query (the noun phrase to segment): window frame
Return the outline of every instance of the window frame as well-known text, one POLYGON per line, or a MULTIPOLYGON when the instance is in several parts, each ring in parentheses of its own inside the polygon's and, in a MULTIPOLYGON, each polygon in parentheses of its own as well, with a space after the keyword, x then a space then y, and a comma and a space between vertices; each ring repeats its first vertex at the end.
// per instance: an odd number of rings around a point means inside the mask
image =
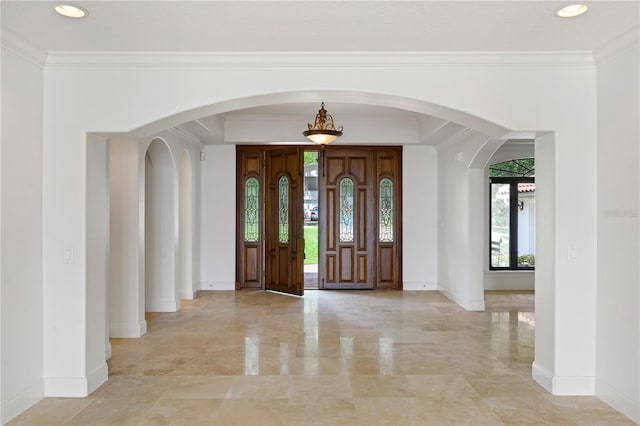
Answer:
POLYGON ((395 206, 394 194, 394 178, 383 176, 378 180, 378 207, 378 242, 383 244, 388 243, 393 243, 395 238, 394 217, 393 215, 395 206), (389 224, 384 226, 383 222, 383 200, 382 196, 383 192, 383 183, 387 181, 389 182, 389 195, 391 208, 389 224), (390 235, 389 237, 383 237, 382 228, 387 228, 390 235))
POLYGON ((339 217, 338 240, 342 243, 353 243, 355 236, 354 222, 355 208, 355 184, 354 179, 350 176, 344 176, 338 181, 339 195, 339 217), (345 207, 349 208, 348 212, 349 216, 348 219, 350 223, 345 223, 345 207), (350 189, 350 194, 344 193, 347 188, 350 189), (348 183, 345 187, 342 183, 348 183), (347 204, 350 200, 350 205, 347 204))
POLYGON ((291 181, 288 175, 281 175, 278 179, 278 241, 282 244, 288 244, 291 239, 289 223, 290 223, 290 213, 291 209, 290 200, 290 193, 291 181))
POLYGON ((260 208, 261 206, 261 196, 260 180, 255 176, 249 176, 245 178, 244 185, 244 198, 243 202, 244 210, 244 229, 243 231, 244 243, 259 243, 262 237, 260 226, 260 218, 262 213, 260 208), (248 186, 249 182, 254 182, 257 190, 256 193, 256 213, 255 211, 256 219, 255 229, 256 237, 254 238, 249 238, 247 229, 248 219, 248 186))
POLYGON ((535 177, 523 177, 519 176, 509 177, 495 177, 489 177, 489 189, 488 193, 489 205, 489 236, 488 240, 489 250, 488 262, 490 271, 534 271, 536 266, 518 266, 518 183, 535 183, 535 177), (492 266, 492 240, 491 236, 492 218, 492 201, 491 188, 492 184, 510 184, 509 201, 509 266, 492 266))

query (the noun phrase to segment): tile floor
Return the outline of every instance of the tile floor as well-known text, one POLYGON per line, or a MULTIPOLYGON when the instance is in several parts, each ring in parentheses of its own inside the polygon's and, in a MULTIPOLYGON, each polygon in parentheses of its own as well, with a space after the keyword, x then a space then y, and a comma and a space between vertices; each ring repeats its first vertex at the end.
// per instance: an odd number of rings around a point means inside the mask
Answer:
POLYGON ((589 425, 629 425, 633 423, 594 397, 553 397, 530 379, 534 337, 533 293, 514 292, 487 292, 487 312, 466 312, 437 292, 359 291, 308 291, 303 299, 266 292, 245 290, 238 292, 202 292, 195 301, 183 301, 181 312, 148 314, 148 334, 139 339, 113 339, 109 381, 85 399, 46 398, 18 417, 9 425, 314 425, 498 425, 502 424, 589 425))

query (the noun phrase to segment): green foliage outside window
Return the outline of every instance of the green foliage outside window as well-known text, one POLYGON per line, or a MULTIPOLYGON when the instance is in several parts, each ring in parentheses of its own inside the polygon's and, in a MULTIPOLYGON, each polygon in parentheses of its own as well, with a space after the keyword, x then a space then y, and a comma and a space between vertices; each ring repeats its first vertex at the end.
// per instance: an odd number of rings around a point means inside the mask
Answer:
POLYGON ((530 177, 535 175, 535 158, 523 158, 525 159, 511 160, 489 166, 489 177, 530 177))
POLYGON ((518 257, 518 266, 535 266, 535 255, 531 254, 527 254, 519 256, 518 257))
POLYGON ((303 152, 304 156, 303 158, 304 164, 305 166, 311 164, 316 164, 317 162, 318 152, 316 151, 305 151, 303 152))

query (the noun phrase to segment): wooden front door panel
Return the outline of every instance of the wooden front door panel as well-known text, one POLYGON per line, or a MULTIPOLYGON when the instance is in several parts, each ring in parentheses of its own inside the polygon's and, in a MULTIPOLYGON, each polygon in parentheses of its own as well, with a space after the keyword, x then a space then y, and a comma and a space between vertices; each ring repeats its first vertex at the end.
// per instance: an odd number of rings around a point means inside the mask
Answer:
POLYGON ((238 151, 237 160, 237 210, 238 214, 237 241, 237 259, 236 266, 237 288, 263 288, 263 282, 263 230, 262 223, 264 191, 263 174, 263 150, 246 148, 238 151), (251 227, 247 223, 252 223, 251 227), (247 194, 250 190, 251 194, 247 194))
POLYGON ((381 149, 376 152, 376 185, 377 203, 376 207, 377 217, 375 225, 378 231, 377 240, 377 281, 376 286, 389 288, 402 289, 402 283, 400 263, 401 255, 401 237, 402 233, 401 222, 401 198, 402 194, 401 187, 401 151, 397 149, 381 149), (380 185, 385 180, 393 186, 391 192, 392 198, 391 233, 388 228, 382 233, 380 227, 380 206, 384 199, 388 200, 389 192, 382 194, 380 185))
POLYGON ((320 196, 320 255, 324 261, 324 276, 320 286, 327 289, 372 289, 375 284, 375 256, 370 255, 375 253, 375 231, 373 227, 375 215, 375 173, 373 151, 350 149, 326 149, 324 153, 324 177, 321 181, 320 196))
POLYGON ((265 289, 300 295, 304 292, 303 266, 304 256, 302 197, 303 189, 301 162, 301 153, 298 147, 270 150, 266 152, 265 242, 266 252, 265 275, 265 289))

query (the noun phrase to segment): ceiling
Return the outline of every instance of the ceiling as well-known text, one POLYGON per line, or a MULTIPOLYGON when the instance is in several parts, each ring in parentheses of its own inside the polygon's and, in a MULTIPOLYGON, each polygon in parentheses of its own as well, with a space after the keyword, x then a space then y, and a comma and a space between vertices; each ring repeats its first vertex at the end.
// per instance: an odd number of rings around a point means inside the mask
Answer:
MULTIPOLYGON (((640 1, 587 1, 589 12, 576 18, 564 19, 556 16, 555 11, 571 2, 544 1, 274 1, 71 1, 89 11, 89 17, 78 21, 57 15, 52 7, 60 2, 42 1, 1 1, 1 22, 3 32, 7 31, 45 52, 485 52, 592 51, 639 24, 640 1)), ((358 104, 336 103, 326 107, 339 124, 358 126, 363 117, 381 117, 414 124, 420 144, 436 145, 456 133, 468 131, 458 124, 403 110, 358 104)), ((314 117, 319 105, 293 103, 241 110, 188 122, 176 127, 205 144, 218 142, 226 125, 264 117, 299 123, 302 127, 314 117)))
POLYGON ((52 8, 58 2, 22 1, 2 1, 2 26, 23 37, 43 51, 142 51, 163 52, 298 51, 312 52, 361 51, 587 51, 595 49, 611 39, 638 24, 638 1, 588 1, 589 11, 578 18, 566 19, 555 16, 555 11, 571 1, 292 1, 235 1, 71 1, 89 10, 89 17, 79 20, 73 20, 57 15, 52 8))

